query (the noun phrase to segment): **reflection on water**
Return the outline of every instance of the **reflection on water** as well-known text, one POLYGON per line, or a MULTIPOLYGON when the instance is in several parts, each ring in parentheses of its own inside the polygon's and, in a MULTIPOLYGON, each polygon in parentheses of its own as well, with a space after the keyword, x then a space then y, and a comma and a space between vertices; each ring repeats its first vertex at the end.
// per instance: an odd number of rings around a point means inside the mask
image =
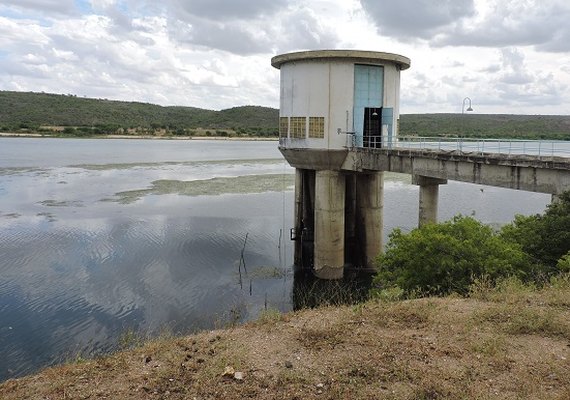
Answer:
POLYGON ((80 355, 87 356, 115 349, 121 333, 130 330, 152 335, 165 329, 178 333, 225 325, 230 320, 246 320, 255 316, 265 305, 285 311, 290 309, 290 290, 293 278, 290 272, 290 244, 283 241, 283 226, 290 226, 292 199, 292 171, 279 156, 274 143, 193 143, 143 141, 81 141, 19 140, 2 140, 0 149, 0 238, 0 379, 21 375, 37 368, 80 355), (57 147, 52 157, 43 151, 54 144, 86 156, 82 159, 57 147), (241 286, 238 271, 242 250, 247 272, 243 271, 241 286), (140 147, 145 142, 147 146, 159 146, 158 152, 149 156, 149 147, 140 147), (193 159, 184 159, 179 149, 182 145, 193 159), (130 201, 121 202, 100 200, 126 198, 129 193, 130 201), (97 147, 93 154, 86 151, 92 145, 97 147), (249 238, 244 250, 243 245, 246 234, 249 238), (106 153, 112 154, 107 164, 106 153))
POLYGON ((79 353, 106 351, 112 348, 121 332, 130 329, 151 334, 167 328, 175 332, 187 332, 222 324, 227 318, 226 313, 238 306, 241 319, 245 320, 256 314, 267 298, 270 305, 283 311, 290 308, 288 297, 291 278, 287 273, 289 260, 280 263, 279 244, 282 195, 277 193, 266 193, 258 195, 224 196, 203 198, 189 203, 171 201, 167 203, 168 215, 150 215, 114 216, 110 218, 69 219, 60 213, 54 222, 21 217, 4 230, 0 242, 2 261, 2 275, 0 279, 0 320, 7 331, 1 334, 0 358, 5 374, 25 372, 31 367, 79 353), (246 233, 249 241, 243 255, 249 271, 244 276, 248 286, 242 289, 238 284, 238 265, 246 233), (242 207, 232 207, 232 203, 248 204, 249 212, 242 207))
MULTIPOLYGON (((341 289, 359 281, 328 283, 292 278, 292 245, 287 232, 292 225, 293 171, 280 157, 275 143, 183 141, 0 139, 0 381, 79 355, 88 356, 115 349, 121 333, 130 330, 152 335, 165 329, 179 334, 254 318, 266 306, 283 311, 340 297, 341 289)), ((450 182, 440 188, 440 218, 447 219, 459 212, 474 215, 485 222, 506 223, 517 213, 540 213, 549 200, 548 196, 450 182)), ((412 186, 408 176, 386 174, 384 214, 386 236, 396 225, 408 231, 417 224, 418 187, 412 186)), ((344 291, 357 298, 365 292, 344 291)))

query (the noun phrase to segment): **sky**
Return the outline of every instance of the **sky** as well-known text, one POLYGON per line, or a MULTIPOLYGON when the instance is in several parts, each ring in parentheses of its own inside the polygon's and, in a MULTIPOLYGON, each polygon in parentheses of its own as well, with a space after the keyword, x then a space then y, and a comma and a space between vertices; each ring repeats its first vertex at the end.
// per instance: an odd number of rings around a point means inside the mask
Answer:
POLYGON ((401 113, 461 113, 467 96, 471 99, 474 113, 545 114, 570 114, 570 1, 559 0, 232 0, 0 0, 0 90, 44 92, 168 105, 189 106, 218 110, 243 105, 279 106, 279 71, 270 66, 271 56, 294 51, 321 49, 353 49, 379 51, 401 54, 411 59, 411 68, 401 72, 401 113))

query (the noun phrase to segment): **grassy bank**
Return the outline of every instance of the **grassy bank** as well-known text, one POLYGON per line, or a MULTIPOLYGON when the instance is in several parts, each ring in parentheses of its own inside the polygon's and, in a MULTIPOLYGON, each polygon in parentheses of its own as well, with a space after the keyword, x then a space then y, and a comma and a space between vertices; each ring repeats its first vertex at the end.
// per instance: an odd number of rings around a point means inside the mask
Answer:
POLYGON ((315 309, 283 315, 268 311, 257 321, 237 328, 206 332, 194 336, 156 339, 134 349, 109 356, 48 369, 36 375, 3 383, 0 387, 0 399, 75 399, 98 398, 127 399, 317 399, 566 399, 570 398, 570 280, 563 277, 540 289, 523 285, 516 281, 507 281, 495 288, 490 288, 480 281, 473 287, 469 298, 447 297, 388 302, 372 301, 359 305, 315 309))

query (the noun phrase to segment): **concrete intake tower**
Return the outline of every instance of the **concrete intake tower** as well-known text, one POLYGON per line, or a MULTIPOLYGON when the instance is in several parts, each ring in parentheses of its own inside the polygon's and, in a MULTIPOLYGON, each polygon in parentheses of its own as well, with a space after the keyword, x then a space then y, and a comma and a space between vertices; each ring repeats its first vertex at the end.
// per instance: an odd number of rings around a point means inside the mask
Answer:
POLYGON ((410 59, 399 55, 379 52, 347 50, 320 50, 284 54, 273 57, 270 63, 280 70, 280 109, 279 120, 280 150, 290 165, 296 168, 295 191, 295 225, 290 235, 295 241, 295 265, 313 269, 316 276, 325 279, 342 279, 345 266, 372 268, 375 258, 382 250, 383 206, 383 172, 343 167, 350 150, 357 148, 389 148, 398 135, 399 111, 400 71, 410 68, 410 59))

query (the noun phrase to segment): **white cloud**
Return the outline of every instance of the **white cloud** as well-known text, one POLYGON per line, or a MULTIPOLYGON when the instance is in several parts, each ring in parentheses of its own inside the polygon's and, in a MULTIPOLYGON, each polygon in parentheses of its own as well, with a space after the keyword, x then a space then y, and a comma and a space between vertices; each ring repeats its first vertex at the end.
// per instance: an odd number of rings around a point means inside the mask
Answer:
POLYGON ((234 0, 230 1, 224 0, 170 0, 166 2, 178 12, 182 11, 189 15, 205 18, 217 21, 224 21, 228 19, 234 19, 251 20, 259 17, 272 15, 288 5, 289 0, 234 0))
POLYGON ((74 12, 75 8, 75 4, 74 0, 3 0, 1 6, 4 7, 20 10, 27 10, 37 12, 52 12, 66 14, 74 12))
POLYGON ((288 5, 282 0, 284 7, 277 10, 275 1, 269 8, 268 2, 252 2, 248 7, 251 13, 247 14, 237 10, 237 3, 221 11, 217 18, 212 18, 215 14, 215 8, 205 8, 205 2, 189 2, 182 7, 175 1, 178 6, 168 13, 169 33, 174 41, 188 45, 194 45, 222 50, 241 55, 268 54, 296 49, 305 49, 329 47, 334 47, 340 41, 333 27, 328 26, 319 19, 320 13, 316 13, 313 9, 293 2, 288 5), (193 7, 198 3, 201 7, 193 7))
POLYGON ((565 51, 570 49, 569 35, 570 31, 567 21, 570 16, 570 5, 555 0, 537 1, 492 0, 487 5, 487 9, 479 14, 476 18, 464 20, 462 24, 456 24, 451 29, 439 32, 433 38, 433 43, 437 45, 458 45, 494 47, 501 46, 536 46, 537 49, 545 51, 565 51))
POLYGON ((472 17, 475 13, 474 0, 441 0, 437 2, 426 0, 404 0, 385 2, 374 0, 360 0, 363 7, 376 23, 380 34, 401 39, 413 39, 417 38, 428 39, 433 36, 436 32, 454 25, 463 18, 472 17))
POLYGON ((48 44, 50 42, 50 38, 43 32, 43 28, 34 20, 24 19, 14 20, 1 16, 0 17, 0 46, 5 51, 11 51, 18 52, 22 47, 41 46, 48 44))
POLYGON ((501 83, 520 85, 532 83, 533 79, 531 75, 526 69, 524 63, 524 57, 521 52, 513 48, 507 48, 502 50, 502 65, 500 77, 499 79, 501 83))
POLYGON ((462 98, 471 96, 476 112, 569 113, 570 96, 565 90, 570 82, 570 30, 566 22, 570 16, 570 6, 563 0, 532 1, 528 0, 470 0, 431 2, 424 0, 401 0, 397 3, 366 0, 237 0, 167 0, 160 2, 145 0, 5 0, 0 6, 0 89, 70 93, 88 96, 218 109, 247 104, 278 106, 278 71, 270 67, 270 58, 277 53, 316 48, 357 48, 398 53, 412 58, 412 69, 402 72, 402 112, 460 112, 462 98))
POLYGON ((94 10, 105 10, 117 4, 117 0, 89 0, 89 3, 94 10))

